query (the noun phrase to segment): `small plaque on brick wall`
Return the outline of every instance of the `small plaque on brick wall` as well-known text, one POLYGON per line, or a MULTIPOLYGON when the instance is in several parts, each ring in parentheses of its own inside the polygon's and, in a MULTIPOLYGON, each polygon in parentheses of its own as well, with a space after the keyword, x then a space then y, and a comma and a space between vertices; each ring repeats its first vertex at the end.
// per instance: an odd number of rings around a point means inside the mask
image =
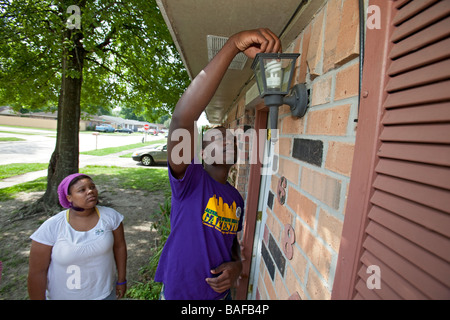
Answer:
POLYGON ((292 151, 292 156, 297 159, 304 161, 317 166, 321 166, 322 162, 323 152, 323 142, 320 140, 301 139, 295 138, 292 151))

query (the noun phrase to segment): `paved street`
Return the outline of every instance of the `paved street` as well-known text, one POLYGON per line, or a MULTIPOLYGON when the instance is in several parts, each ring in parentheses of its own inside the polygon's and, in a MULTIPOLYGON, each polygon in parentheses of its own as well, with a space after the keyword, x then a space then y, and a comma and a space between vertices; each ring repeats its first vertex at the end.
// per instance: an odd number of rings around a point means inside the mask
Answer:
MULTIPOLYGON (((0 137, 15 137, 25 139, 25 141, 0 141, 0 165, 15 163, 48 163, 55 147, 56 139, 56 132, 45 130, 6 127, 0 125, 0 137)), ((80 152, 93 150, 97 149, 140 143, 144 135, 99 134, 97 137, 91 133, 80 133, 80 152)), ((135 167, 141 165, 130 158, 119 158, 121 154, 130 153, 130 149, 119 153, 105 156, 93 156, 80 154, 80 168, 89 165, 110 165, 128 167, 135 167)), ((20 183, 33 180, 39 177, 46 176, 47 170, 28 173, 21 176, 4 179, 0 182, 0 188, 8 187, 20 183)), ((160 140, 164 136, 147 136, 147 141, 160 140)))

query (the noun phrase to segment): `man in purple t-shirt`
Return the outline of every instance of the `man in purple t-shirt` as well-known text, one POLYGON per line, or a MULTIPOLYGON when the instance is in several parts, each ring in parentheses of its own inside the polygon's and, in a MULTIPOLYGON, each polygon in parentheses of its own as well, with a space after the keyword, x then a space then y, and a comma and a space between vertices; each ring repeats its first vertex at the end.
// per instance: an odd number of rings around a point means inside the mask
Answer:
POLYGON ((281 42, 274 33, 267 29, 258 29, 238 33, 230 37, 221 50, 191 83, 176 105, 169 130, 168 151, 169 176, 172 190, 171 232, 162 253, 155 277, 155 281, 164 283, 164 299, 222 299, 229 295, 229 290, 238 278, 242 269, 239 245, 235 234, 241 230, 244 202, 238 191, 227 182, 229 170, 236 160, 236 150, 235 139, 226 134, 225 128, 213 129, 206 132, 202 148, 203 166, 194 156, 194 124, 212 98, 233 58, 240 52, 253 59, 258 52, 281 52, 281 42))

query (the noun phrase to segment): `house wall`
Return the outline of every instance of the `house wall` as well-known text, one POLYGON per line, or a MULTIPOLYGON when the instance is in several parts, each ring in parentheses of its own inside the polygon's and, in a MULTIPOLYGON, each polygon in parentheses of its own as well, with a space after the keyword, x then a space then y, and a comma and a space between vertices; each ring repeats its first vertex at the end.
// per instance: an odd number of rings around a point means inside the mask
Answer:
MULTIPOLYGON (((289 106, 281 106, 279 110, 278 126, 279 132, 278 172, 272 176, 268 200, 262 218, 264 236, 261 251, 253 253, 261 257, 257 270, 257 280, 248 288, 257 299, 330 299, 339 249, 352 164, 358 113, 359 53, 359 17, 357 0, 329 0, 304 30, 298 30, 299 35, 288 48, 284 48, 285 52, 297 52, 301 54, 297 62, 294 83, 305 83, 310 92, 310 108, 302 119, 291 117, 289 106), (277 196, 281 177, 286 178, 285 201, 281 203, 277 196), (290 246, 294 250, 291 258, 285 252, 290 246), (290 225, 291 231, 287 233, 290 225)), ((255 109, 248 106, 244 92, 237 101, 228 111, 224 125, 230 128, 254 127, 255 109)), ((250 164, 241 164, 236 169, 235 185, 245 198, 249 194, 260 190, 247 190, 250 164)))
MULTIPOLYGON (((18 116, 0 116, 0 125, 4 125, 19 126, 39 128, 52 129, 57 130, 57 121, 56 117, 53 119, 47 119, 30 117, 18 116)), ((80 130, 86 130, 87 125, 86 121, 82 120, 80 122, 80 130)))
POLYGON ((0 125, 23 126, 28 127, 32 127, 50 129, 55 129, 56 131, 57 123, 56 119, 43 119, 26 117, 12 116, 0 116, 0 125))

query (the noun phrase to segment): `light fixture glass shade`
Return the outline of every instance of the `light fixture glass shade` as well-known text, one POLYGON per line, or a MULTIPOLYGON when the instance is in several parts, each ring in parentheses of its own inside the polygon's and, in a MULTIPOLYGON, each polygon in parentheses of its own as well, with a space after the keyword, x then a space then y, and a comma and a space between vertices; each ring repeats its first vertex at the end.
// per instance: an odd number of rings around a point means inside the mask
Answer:
POLYGON ((253 72, 254 71, 259 91, 261 97, 265 97, 267 95, 287 95, 290 89, 296 59, 301 54, 289 53, 258 53, 256 56, 252 65, 253 72))

